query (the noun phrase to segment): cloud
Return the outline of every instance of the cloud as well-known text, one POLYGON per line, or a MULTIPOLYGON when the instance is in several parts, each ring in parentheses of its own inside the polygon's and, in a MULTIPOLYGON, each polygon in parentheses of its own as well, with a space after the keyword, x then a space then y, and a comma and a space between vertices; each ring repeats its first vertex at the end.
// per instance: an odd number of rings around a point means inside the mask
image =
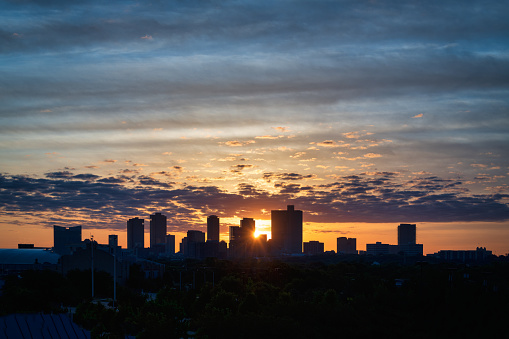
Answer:
POLYGON ((254 143, 256 142, 253 140, 243 142, 236 140, 232 140, 234 141, 228 141, 224 143, 225 145, 233 147, 239 147, 247 145, 254 143))
POLYGON ((271 127, 274 129, 281 132, 290 132, 290 129, 286 127, 271 127))
POLYGON ((362 157, 369 158, 378 158, 383 156, 380 154, 372 153, 368 153, 366 154, 362 157))
POLYGON ((231 166, 232 170, 231 168, 230 172, 235 173, 239 173, 243 171, 245 169, 254 167, 253 165, 247 164, 239 164, 231 166))
POLYGON ((418 114, 412 117, 413 118, 422 118, 423 116, 423 114, 421 113, 419 114, 418 114))
POLYGON ((144 35, 146 36, 142 36, 141 39, 148 40, 153 40, 153 37, 150 35, 144 35))
POLYGON ((291 181, 309 179, 313 179, 317 177, 315 174, 301 175, 303 174, 293 173, 278 173, 268 172, 263 174, 262 178, 268 182, 270 182, 273 180, 291 181))
MULTIPOLYGON (((127 218, 144 214, 146 210, 155 209, 163 211, 168 215, 172 227, 179 227, 183 231, 190 228, 193 223, 212 210, 226 217, 240 214, 258 217, 263 209, 267 210, 279 208, 286 203, 295 205, 304 211, 307 221, 328 223, 343 222, 401 222, 406 219, 415 222, 489 221, 503 221, 509 219, 509 206, 502 201, 509 198, 507 194, 470 194, 461 181, 441 178, 435 176, 409 179, 405 181, 395 172, 367 172, 339 177, 336 182, 303 186, 297 183, 274 182, 274 188, 278 189, 278 193, 270 193, 247 183, 238 184, 238 192, 227 192, 215 186, 197 186, 187 185, 177 188, 148 176, 141 176, 136 179, 141 185, 127 185, 130 179, 125 177, 105 177, 93 180, 81 180, 66 172, 41 179, 24 176, 0 175, 0 203, 3 207, 0 214, 16 212, 37 215, 51 212, 53 224, 61 211, 70 209, 80 216, 80 222, 95 227, 109 227, 117 221, 120 229, 124 229, 127 218), (104 226, 91 224, 94 220, 104 220, 104 226)), ((277 178, 293 180, 300 177, 294 173, 266 173, 263 178, 277 178)))

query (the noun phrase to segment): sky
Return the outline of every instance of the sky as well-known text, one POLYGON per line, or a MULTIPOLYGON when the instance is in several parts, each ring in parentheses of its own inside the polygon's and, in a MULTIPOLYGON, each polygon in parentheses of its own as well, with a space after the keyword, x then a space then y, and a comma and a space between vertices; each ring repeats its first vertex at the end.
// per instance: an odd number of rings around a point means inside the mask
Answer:
POLYGON ((358 250, 375 241, 396 244, 398 223, 417 223, 417 241, 424 244, 424 253, 434 253, 441 249, 474 249, 479 245, 499 255, 509 253, 509 3, 505 1, 172 1, 0 1, 0 247, 11 248, 20 243, 53 246, 52 226, 83 226, 83 239, 92 236, 105 244, 108 234, 118 234, 120 244, 126 246, 126 220, 135 217, 145 218, 147 233, 149 216, 158 211, 168 216, 168 232, 177 235, 177 243, 188 229, 206 230, 206 216, 214 214, 221 218, 221 239, 228 240, 228 226, 237 225, 242 217, 255 217, 259 232, 270 232, 270 211, 292 205, 304 212, 304 240, 324 241, 326 250, 336 250, 337 236, 356 237, 358 250))

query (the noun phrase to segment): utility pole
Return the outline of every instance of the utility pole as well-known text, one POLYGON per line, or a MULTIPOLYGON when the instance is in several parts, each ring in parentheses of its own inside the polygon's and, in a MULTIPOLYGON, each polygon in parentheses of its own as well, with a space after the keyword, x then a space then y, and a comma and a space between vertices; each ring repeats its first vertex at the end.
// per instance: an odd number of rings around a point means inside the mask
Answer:
POLYGON ((94 246, 93 235, 91 235, 91 270, 92 286, 92 298, 94 298, 94 263, 93 248, 94 246))

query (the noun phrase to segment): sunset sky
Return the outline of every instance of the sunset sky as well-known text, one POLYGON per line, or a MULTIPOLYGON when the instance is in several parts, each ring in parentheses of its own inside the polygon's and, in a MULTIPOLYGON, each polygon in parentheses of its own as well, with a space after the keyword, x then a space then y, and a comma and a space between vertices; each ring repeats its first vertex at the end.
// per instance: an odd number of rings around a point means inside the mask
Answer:
POLYGON ((118 234, 121 245, 126 246, 126 220, 135 217, 144 218, 148 233, 149 215, 159 211, 168 216, 168 232, 180 239, 188 229, 206 230, 206 216, 216 213, 221 219, 221 238, 227 240, 227 225, 237 225, 242 217, 254 217, 261 232, 270 232, 270 209, 286 209, 287 203, 304 212, 304 241, 317 240, 325 242, 325 250, 335 250, 337 236, 356 237, 358 250, 375 241, 396 244, 398 223, 417 223, 417 241, 424 244, 425 254, 444 249, 474 249, 479 245, 499 255, 509 253, 509 3, 505 1, 173 1, 0 1, 0 248, 16 247, 18 243, 53 246, 52 226, 83 226, 83 239, 93 235, 100 242, 107 242, 107 234, 118 234))

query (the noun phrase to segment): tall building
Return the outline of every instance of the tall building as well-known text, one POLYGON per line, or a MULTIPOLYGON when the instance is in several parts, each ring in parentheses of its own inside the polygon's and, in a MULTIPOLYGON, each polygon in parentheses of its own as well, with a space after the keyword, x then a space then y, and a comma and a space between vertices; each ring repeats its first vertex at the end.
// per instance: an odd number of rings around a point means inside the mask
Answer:
POLYGON ((235 241, 239 239, 240 239, 241 235, 240 237, 241 232, 240 231, 240 227, 238 226, 230 226, 229 229, 229 242, 235 241))
POLYGON ((415 228, 416 230, 415 224, 400 224, 398 227, 398 245, 407 245, 409 244, 413 245, 416 243, 415 228))
POLYGON ((198 259, 202 258, 203 245, 205 242, 205 233, 195 230, 187 230, 187 237, 182 238, 181 249, 183 255, 187 258, 191 258, 198 259))
POLYGON ((357 254, 356 243, 356 238, 337 237, 337 253, 340 254, 340 253, 345 254, 357 254))
POLYGON ((297 253, 302 253, 303 226, 303 213, 299 210, 295 210, 293 205, 288 205, 286 210, 271 210, 271 229, 273 249, 277 252, 296 254, 297 253))
POLYGON ((240 221, 241 235, 241 236, 245 242, 246 241, 250 240, 254 237, 255 229, 255 220, 252 218, 244 218, 240 221))
POLYGON ((220 228, 219 223, 219 219, 216 215, 212 215, 207 218, 207 240, 210 240, 219 241, 220 228))
POLYGON ((157 247, 159 245, 165 246, 165 240, 167 229, 167 217, 160 213, 156 213, 150 216, 150 247, 153 248, 157 247))
POLYGON ((69 227, 68 228, 59 226, 54 226, 54 251, 59 254, 63 255, 66 254, 70 254, 71 250, 69 245, 78 244, 82 241, 82 231, 81 226, 69 227))
POLYGON ((165 245, 166 243, 165 252, 167 254, 175 254, 175 235, 168 234, 165 239, 166 239, 165 245))
POLYGON ((423 256, 423 244, 416 244, 416 224, 400 224, 398 227, 398 252, 407 256, 423 256))
POLYGON ((136 248, 144 248, 144 219, 140 219, 138 217, 127 220, 127 247, 130 251, 136 248))

